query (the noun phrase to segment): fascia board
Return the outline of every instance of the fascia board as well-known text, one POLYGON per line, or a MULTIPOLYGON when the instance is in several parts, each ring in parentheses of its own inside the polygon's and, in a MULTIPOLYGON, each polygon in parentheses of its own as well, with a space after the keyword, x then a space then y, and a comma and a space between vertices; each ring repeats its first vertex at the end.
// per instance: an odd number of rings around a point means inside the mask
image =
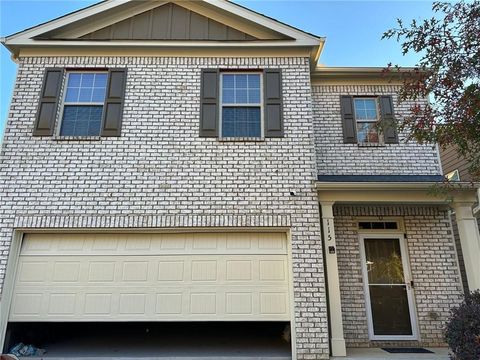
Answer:
POLYGON ((205 1, 177 1, 177 5, 196 13, 204 16, 213 20, 231 27, 259 39, 270 39, 273 34, 277 32, 273 29, 267 28, 257 23, 250 19, 246 19, 237 14, 233 14, 229 11, 210 4, 205 1))
POLYGON ((107 0, 103 2, 84 9, 81 9, 77 11, 34 27, 11 35, 6 38, 6 43, 13 44, 14 41, 28 39, 64 26, 96 14, 129 2, 132 0, 107 0))
POLYGON ((77 28, 63 32, 62 35, 67 38, 79 38, 87 34, 98 30, 142 13, 160 6, 165 5, 167 1, 162 2, 154 1, 149 2, 142 2, 137 5, 121 11, 102 18, 100 21, 92 22, 82 25, 77 28))
POLYGON ((230 41, 226 42, 218 41, 143 41, 134 40, 96 41, 87 40, 85 41, 69 40, 36 40, 28 39, 13 41, 7 39, 5 45, 9 47, 39 47, 44 46, 53 47, 57 46, 62 47, 167 47, 193 47, 191 48, 200 47, 212 48, 215 47, 219 48, 242 47, 308 47, 312 46, 310 41, 289 40, 257 41, 230 41))
POLYGON ((312 78, 318 79, 337 78, 362 78, 385 77, 389 77, 398 78, 415 70, 417 68, 411 67, 403 67, 398 71, 394 70, 387 73, 384 73, 385 67, 329 67, 319 66, 321 67, 316 67, 312 73, 312 78))
MULTIPOLYGON (((106 1, 90 7, 53 20, 43 24, 6 37, 5 42, 6 45, 26 45, 25 41, 42 34, 84 19, 88 17, 127 3, 133 0, 106 0, 106 1)), ((285 35, 294 39, 303 45, 312 46, 318 46, 321 39, 317 37, 303 32, 242 7, 224 0, 201 0, 205 3, 224 10, 240 17, 246 20, 250 23, 252 22, 285 35)), ((79 34, 84 35, 94 29, 98 29, 113 23, 110 21, 118 21, 116 17, 112 16, 112 20, 96 24, 92 29, 83 28, 79 34)), ((155 1, 145 7, 140 6, 137 10, 140 12, 150 7, 161 6, 164 2, 160 3, 155 1)))
MULTIPOLYGON (((318 181, 314 183, 317 190, 335 190, 350 189, 354 190, 371 189, 381 191, 385 189, 398 189, 421 190, 430 189, 432 186, 441 185, 441 183, 435 182, 320 182, 318 181)), ((478 183, 461 182, 453 184, 453 188, 460 191, 462 190, 469 191, 477 189, 480 184, 478 183)))
POLYGON ((107 56, 156 57, 235 57, 241 58, 254 57, 308 57, 310 54, 310 47, 247 47, 208 47, 178 47, 174 48, 170 47, 108 47, 57 47, 23 47, 18 49, 18 57, 40 57, 63 56, 96 56, 103 57, 107 56))
POLYGON ((277 21, 231 2, 223 0, 203 0, 204 2, 232 13, 263 26, 298 40, 313 40, 317 46, 321 38, 294 28, 290 26, 277 21))
POLYGON ((440 194, 436 195, 430 192, 433 187, 442 183, 428 182, 391 182, 387 183, 383 182, 370 182, 366 183, 352 182, 315 182, 315 187, 321 200, 346 203, 352 202, 375 203, 428 203, 445 204, 459 202, 464 202, 473 203, 477 200, 476 193, 480 183, 464 183, 452 184, 452 187, 447 194, 440 194))

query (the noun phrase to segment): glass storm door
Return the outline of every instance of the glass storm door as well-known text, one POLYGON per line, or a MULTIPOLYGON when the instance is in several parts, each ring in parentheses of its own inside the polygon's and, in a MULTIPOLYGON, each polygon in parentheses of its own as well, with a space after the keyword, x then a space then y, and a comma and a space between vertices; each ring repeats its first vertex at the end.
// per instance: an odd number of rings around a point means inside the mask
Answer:
POLYGON ((416 330, 413 306, 413 297, 408 265, 403 237, 370 235, 363 235, 361 239, 363 269, 370 337, 375 340, 416 339, 416 330))

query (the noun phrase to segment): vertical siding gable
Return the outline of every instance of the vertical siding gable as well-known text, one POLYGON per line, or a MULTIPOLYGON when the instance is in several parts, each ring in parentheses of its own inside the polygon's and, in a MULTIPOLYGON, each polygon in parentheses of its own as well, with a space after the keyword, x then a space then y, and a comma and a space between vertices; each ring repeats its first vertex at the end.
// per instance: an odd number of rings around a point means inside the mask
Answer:
POLYGON ((107 40, 111 39, 116 40, 214 40, 218 41, 227 40, 256 40, 252 36, 187 9, 172 3, 169 3, 124 20, 114 24, 87 34, 81 37, 82 39, 97 40, 107 40))

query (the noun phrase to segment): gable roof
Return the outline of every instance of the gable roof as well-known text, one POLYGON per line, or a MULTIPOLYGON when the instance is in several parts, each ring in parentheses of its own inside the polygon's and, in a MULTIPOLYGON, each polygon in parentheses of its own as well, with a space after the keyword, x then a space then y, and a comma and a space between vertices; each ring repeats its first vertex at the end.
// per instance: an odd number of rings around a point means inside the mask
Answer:
POLYGON ((154 47, 183 48, 189 47, 244 48, 272 48, 301 47, 310 49, 312 61, 316 63, 325 39, 308 33, 226 0, 174 0, 170 1, 150 0, 106 0, 101 2, 6 37, 2 42, 14 55, 18 55, 20 49, 47 47, 113 47, 154 47))
MULTIPOLYGON (((202 40, 206 41, 211 40, 219 41, 226 40, 259 40, 259 38, 224 24, 184 7, 171 2, 104 27, 86 34, 79 37, 79 39, 98 40, 202 40)), ((52 34, 56 38, 60 38, 62 35, 61 29, 57 34, 52 34)), ((277 38, 277 34, 272 34, 272 39, 277 38)), ((279 34, 278 38, 286 38, 279 34)))

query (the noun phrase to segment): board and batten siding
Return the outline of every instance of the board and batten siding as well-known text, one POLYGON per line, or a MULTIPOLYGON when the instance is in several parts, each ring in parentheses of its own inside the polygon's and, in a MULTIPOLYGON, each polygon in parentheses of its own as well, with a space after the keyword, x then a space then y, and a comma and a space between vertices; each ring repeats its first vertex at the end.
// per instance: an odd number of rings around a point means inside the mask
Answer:
MULTIPOLYGON (((452 146, 450 146, 445 149, 440 148, 440 155, 444 176, 451 172, 458 170, 460 181, 465 182, 473 181, 468 169, 469 165, 467 160, 459 154, 457 150, 452 146)), ((469 291, 467 278, 463 256, 462 249, 456 222, 455 214, 451 214, 453 233, 455 240, 459 263, 463 286, 465 291, 469 291)), ((477 220, 480 229, 480 216, 477 220)))
POLYGON ((214 40, 218 41, 227 40, 256 40, 256 38, 248 34, 225 25, 173 3, 169 3, 119 22, 92 32, 81 37, 82 39, 95 40, 104 40, 108 39, 119 40, 214 40))
POLYGON ((458 153, 458 151, 452 146, 450 146, 445 149, 440 149, 440 155, 442 163, 443 171, 444 175, 445 175, 455 170, 458 170, 460 178, 460 181, 470 181, 473 179, 469 173, 468 168, 468 161, 458 153))

